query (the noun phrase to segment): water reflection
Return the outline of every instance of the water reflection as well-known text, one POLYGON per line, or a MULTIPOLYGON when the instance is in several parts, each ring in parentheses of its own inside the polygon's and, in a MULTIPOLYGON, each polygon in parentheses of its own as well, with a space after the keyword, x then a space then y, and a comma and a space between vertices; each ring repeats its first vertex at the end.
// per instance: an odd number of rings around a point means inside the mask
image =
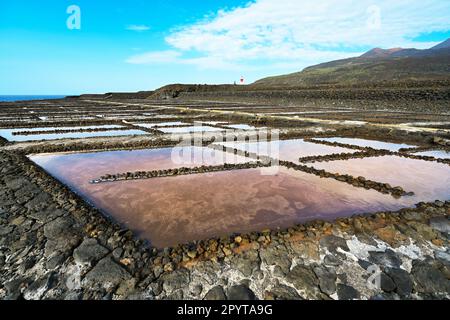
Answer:
POLYGON ((320 140, 324 141, 341 143, 363 147, 370 147, 376 149, 382 149, 391 151, 396 152, 403 148, 412 148, 416 147, 406 144, 401 144, 384 142, 380 141, 370 140, 355 138, 340 138, 337 137, 333 138, 316 138, 316 140, 320 140))
POLYGON ((337 153, 353 153, 357 151, 345 148, 330 146, 307 142, 301 139, 295 139, 293 140, 285 140, 254 142, 230 142, 220 143, 223 145, 252 153, 256 153, 263 156, 270 156, 281 160, 299 163, 299 158, 309 156, 318 156, 337 153))
MULTIPOLYGON (((91 203, 152 242, 157 248, 237 232, 247 232, 270 228, 287 227, 293 224, 315 219, 327 219, 383 210, 394 210, 413 205, 415 198, 405 197, 397 200, 390 196, 371 190, 362 189, 331 179, 322 179, 316 176, 280 167, 277 175, 269 176, 261 175, 260 169, 251 169, 172 177, 99 184, 90 184, 89 181, 103 174, 131 171, 163 169, 182 166, 172 160, 173 150, 169 148, 163 149, 70 154, 37 155, 30 158, 58 179, 83 196, 91 203)), ((218 156, 214 159, 208 158, 208 164, 213 165, 223 161, 223 152, 199 147, 186 147, 186 154, 190 154, 192 159, 199 159, 212 152, 218 156)), ((236 157, 236 162, 246 162, 246 158, 236 157)))
POLYGON ((397 157, 398 156, 384 156, 382 157, 374 157, 317 163, 312 164, 314 167, 336 173, 347 174, 355 176, 363 176, 368 179, 391 184, 393 186, 401 186, 406 190, 413 191, 415 202, 441 200, 450 200, 450 168, 448 165, 435 162, 397 157))
POLYGON ((190 126, 186 127, 164 128, 159 128, 157 129, 165 133, 181 133, 200 132, 210 132, 223 131, 223 129, 221 128, 217 128, 209 126, 190 126))
POLYGON ((450 159, 450 151, 442 150, 434 150, 432 151, 426 151, 422 152, 414 153, 414 155, 423 156, 433 157, 439 159, 450 159))
POLYGON ((139 130, 113 130, 103 131, 81 132, 52 133, 21 135, 12 133, 18 133, 26 131, 40 131, 63 130, 95 129, 99 129, 104 128, 104 129, 119 128, 123 126, 106 125, 104 126, 72 127, 58 127, 50 128, 52 127, 40 128, 24 128, 4 129, 0 129, 0 136, 1 136, 9 141, 18 142, 30 141, 63 139, 76 138, 105 137, 136 135, 141 135, 148 134, 147 132, 139 130))

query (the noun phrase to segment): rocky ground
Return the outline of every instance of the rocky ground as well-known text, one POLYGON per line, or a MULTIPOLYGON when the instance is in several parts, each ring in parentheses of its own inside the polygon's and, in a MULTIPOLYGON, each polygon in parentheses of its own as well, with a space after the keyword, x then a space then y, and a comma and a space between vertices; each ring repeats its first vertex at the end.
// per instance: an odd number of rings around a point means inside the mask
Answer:
MULTIPOLYGON (((136 238, 131 231, 115 223, 35 165, 25 156, 30 153, 129 149, 173 146, 182 136, 168 137, 151 130, 152 135, 145 136, 97 138, 11 143, 0 138, 0 299, 233 299, 450 299, 450 202, 421 203, 413 208, 342 219, 332 222, 316 221, 283 230, 266 230, 249 234, 236 234, 220 238, 210 239, 159 250, 136 238)), ((136 101, 127 96, 128 100, 112 102, 70 99, 56 103, 39 102, 18 113, 15 104, 2 105, 5 111, 0 116, 0 127, 7 128, 103 124, 127 124, 131 121, 157 121, 156 116, 168 116, 163 119, 190 121, 197 120, 227 121, 279 128, 281 139, 341 136, 379 139, 418 145, 417 151, 448 147, 450 137, 447 131, 431 125, 431 130, 406 130, 397 126, 378 123, 364 126, 328 121, 325 114, 319 123, 287 116, 273 118, 262 116, 257 112, 243 113, 237 109, 243 105, 224 104, 223 108, 232 108, 232 112, 209 109, 223 105, 205 101, 195 104, 190 101, 136 101), (91 112, 104 114, 104 118, 78 121, 71 118, 91 112), (55 117, 60 113, 66 113, 65 121, 55 117), (34 119, 23 121, 32 110, 34 119), (123 117, 113 117, 117 112, 128 113, 123 117), (45 117, 46 121, 36 118, 38 114, 45 117), (156 112, 147 117, 146 112, 156 112)), ((419 103, 435 105, 430 112, 438 111, 433 116, 418 114, 416 121, 439 119, 442 115, 442 101, 448 104, 448 92, 439 87, 438 103, 433 104, 432 98, 424 98, 406 111, 419 110, 419 103)), ((378 155, 387 153, 359 147, 360 153, 301 158, 304 163, 378 155)), ((386 98, 378 107, 385 108, 391 103, 386 98)), ((205 135, 203 143, 214 142, 212 136, 205 135)), ((143 172, 138 178, 153 176, 154 172, 143 172)), ((415 157, 404 151, 395 155, 415 157)), ((447 164, 447 160, 423 159, 447 164)), ((413 97, 423 95, 421 91, 412 93, 413 97)), ((347 177, 348 183, 354 184, 353 177, 347 177)), ((202 93, 208 100, 211 93, 202 93)), ((193 94, 185 94, 192 98, 199 99, 193 94)), ((408 99, 410 93, 400 93, 408 99)), ((360 103, 354 98, 352 105, 360 103)), ((174 174, 166 171, 157 174, 174 174)), ((331 104, 329 99, 322 106, 331 104)), ((369 104, 371 110, 377 107, 369 104)), ((307 171, 305 166, 297 167, 307 171)))

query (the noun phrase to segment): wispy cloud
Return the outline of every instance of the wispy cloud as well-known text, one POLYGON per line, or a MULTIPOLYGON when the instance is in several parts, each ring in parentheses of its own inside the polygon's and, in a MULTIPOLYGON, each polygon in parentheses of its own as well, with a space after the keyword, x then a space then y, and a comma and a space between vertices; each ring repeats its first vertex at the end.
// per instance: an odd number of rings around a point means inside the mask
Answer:
POLYGON ((186 58, 182 56, 182 52, 174 50, 167 50, 165 51, 158 51, 148 52, 131 56, 126 61, 127 63, 134 64, 169 64, 192 65, 199 67, 203 69, 241 69, 241 66, 235 65, 237 64, 228 63, 222 60, 212 56, 208 57, 186 58))
POLYGON ((168 50, 166 51, 161 51, 149 52, 135 55, 127 59, 126 62, 132 64, 142 64, 163 63, 172 63, 176 62, 181 55, 181 53, 177 51, 173 50, 168 50))
POLYGON ((276 66, 298 66, 297 69, 312 64, 359 54, 368 48, 377 46, 388 47, 398 46, 424 48, 435 44, 412 41, 420 34, 437 31, 446 31, 450 29, 450 2, 438 0, 380 0, 375 2, 371 0, 325 0, 321 1, 297 0, 255 0, 244 6, 227 11, 221 11, 196 23, 183 26, 174 30, 165 39, 171 50, 168 58, 161 59, 161 52, 148 53, 132 57, 126 60, 131 63, 175 63, 196 65, 200 67, 217 69, 234 67, 250 69, 269 65, 276 66))
POLYGON ((150 27, 146 25, 128 25, 127 27, 126 25, 126 30, 140 32, 146 31, 150 30, 150 27))

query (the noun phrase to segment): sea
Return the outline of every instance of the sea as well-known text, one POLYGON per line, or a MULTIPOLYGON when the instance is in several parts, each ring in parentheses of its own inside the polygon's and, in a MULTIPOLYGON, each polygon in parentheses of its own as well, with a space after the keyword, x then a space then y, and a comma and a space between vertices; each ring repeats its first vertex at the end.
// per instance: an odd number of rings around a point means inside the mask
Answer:
POLYGON ((8 102, 23 101, 38 100, 57 99, 61 99, 67 97, 64 95, 0 95, 0 102, 8 102))

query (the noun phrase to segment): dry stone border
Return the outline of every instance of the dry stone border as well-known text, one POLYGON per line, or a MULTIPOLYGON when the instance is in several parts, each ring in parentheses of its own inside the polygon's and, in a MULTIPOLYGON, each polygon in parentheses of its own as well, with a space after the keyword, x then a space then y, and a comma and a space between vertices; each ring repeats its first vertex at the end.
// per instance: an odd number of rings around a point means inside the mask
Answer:
POLYGON ((356 159, 370 157, 377 157, 387 155, 391 153, 384 150, 376 151, 377 150, 370 151, 366 151, 350 153, 338 153, 320 156, 316 156, 300 157, 299 162, 303 163, 326 162, 339 160, 343 160, 356 159))
POLYGON ((424 156, 416 155, 409 153, 417 148, 409 149, 400 149, 404 151, 395 152, 387 150, 381 149, 376 149, 369 147, 363 147, 341 143, 312 139, 305 139, 305 141, 320 144, 331 146, 360 150, 367 152, 369 158, 373 154, 377 154, 378 152, 385 153, 381 155, 390 155, 419 160, 429 161, 447 164, 450 165, 450 159, 444 159, 436 158, 429 156, 424 156))
POLYGON ((322 169, 318 169, 306 165, 296 164, 292 162, 276 159, 266 156, 261 156, 255 153, 250 153, 250 152, 215 144, 211 144, 209 147, 226 152, 227 152, 257 160, 263 163, 273 165, 277 165, 311 174, 313 174, 322 178, 332 178, 341 182, 344 182, 353 186, 368 189, 372 189, 385 194, 390 194, 395 197, 409 196, 413 196, 415 192, 409 191, 405 191, 402 187, 398 186, 393 187, 389 184, 370 180, 363 177, 354 177, 350 175, 334 173, 332 173, 322 169))
POLYGON ((56 130, 58 129, 52 130, 30 131, 18 131, 12 132, 12 135, 25 135, 23 136, 31 135, 52 134, 78 133, 91 132, 115 131, 126 131, 131 129, 131 127, 119 127, 115 128, 84 128, 70 129, 56 130))
POLYGON ((402 187, 398 186, 393 187, 387 183, 378 182, 367 179, 361 176, 357 177, 345 174, 341 174, 328 172, 324 170, 318 169, 304 165, 299 165, 292 162, 286 161, 280 161, 280 165, 296 170, 316 175, 322 178, 332 178, 341 182, 344 182, 353 186, 368 189, 373 189, 381 193, 390 194, 395 197, 409 196, 413 196, 414 192, 409 191, 405 191, 402 187))
POLYGON ((237 170, 250 169, 270 166, 270 164, 264 164, 261 162, 247 162, 249 163, 237 164, 226 164, 215 166, 209 166, 191 167, 193 168, 185 167, 162 170, 141 171, 111 174, 107 174, 91 181, 92 184, 97 184, 111 182, 148 179, 155 178, 176 176, 198 174, 237 170))

